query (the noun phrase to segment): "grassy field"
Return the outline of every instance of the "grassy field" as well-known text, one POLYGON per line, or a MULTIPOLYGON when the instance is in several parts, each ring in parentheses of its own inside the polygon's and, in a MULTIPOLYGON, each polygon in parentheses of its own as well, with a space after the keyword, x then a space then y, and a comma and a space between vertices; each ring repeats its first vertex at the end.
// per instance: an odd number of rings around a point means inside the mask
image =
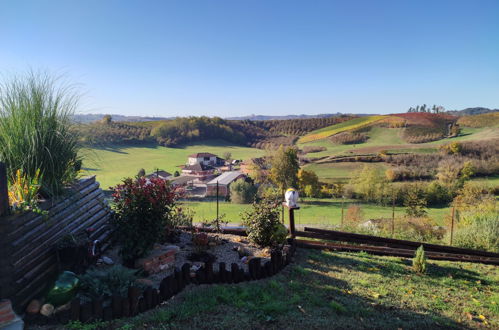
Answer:
POLYGON ((299 140, 300 143, 312 142, 313 141, 323 139, 339 133, 357 129, 361 128, 387 118, 386 116, 368 116, 356 118, 337 124, 313 131, 302 137, 299 140))
MULTIPOLYGON (((298 249, 294 262, 274 277, 250 283, 191 286, 159 308, 135 317, 109 323, 97 323, 84 328, 121 329, 321 329, 380 329, 499 328, 499 268, 494 266, 466 263, 429 261, 427 273, 423 275, 416 274, 411 268, 411 259, 372 256, 365 253, 344 253, 298 249)), ((70 329, 84 329, 75 323, 70 329)))
POLYGON ((148 147, 142 146, 109 146, 106 148, 96 149, 98 148, 83 150, 84 162, 84 175, 97 175, 97 180, 101 183, 101 187, 105 189, 120 182, 125 177, 135 176, 140 169, 144 168, 148 174, 157 168, 165 170, 172 173, 176 170, 180 170, 179 166, 186 163, 188 154, 200 152, 210 152, 222 156, 224 152, 231 152, 233 159, 246 159, 252 157, 257 157, 264 154, 264 150, 232 145, 223 141, 213 140, 202 143, 186 145, 178 148, 171 148, 155 146, 148 147))
MULTIPOLYGON (((297 225, 318 225, 325 227, 339 225, 341 221, 341 215, 342 201, 339 199, 322 199, 306 198, 300 205, 301 209, 295 212, 295 221, 297 225)), ((207 220, 212 220, 216 218, 216 202, 211 201, 209 202, 184 202, 184 204, 195 212, 194 222, 200 222, 207 220)), ((376 218, 390 218, 392 214, 392 208, 371 204, 356 203, 351 200, 344 201, 344 210, 345 214, 349 205, 353 204, 361 206, 365 220, 376 218)), ((252 206, 248 204, 235 204, 227 202, 221 202, 219 206, 219 212, 226 215, 226 220, 235 225, 240 224, 241 220, 240 214, 252 206)), ((440 208, 428 208, 428 215, 434 219, 439 224, 444 224, 445 220, 445 216, 450 214, 450 209, 446 207, 440 208)), ((405 208, 401 207, 395 207, 395 216, 401 216, 405 214, 405 208)), ((285 213, 285 223, 289 223, 286 211, 285 213)))

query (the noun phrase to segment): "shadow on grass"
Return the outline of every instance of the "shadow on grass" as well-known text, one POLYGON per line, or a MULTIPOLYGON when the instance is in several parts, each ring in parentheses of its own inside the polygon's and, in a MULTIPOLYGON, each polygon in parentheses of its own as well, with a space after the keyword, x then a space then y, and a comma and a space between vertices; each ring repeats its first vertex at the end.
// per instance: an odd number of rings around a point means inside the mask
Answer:
POLYGON ((153 328, 157 326, 179 329, 191 328, 210 329, 217 328, 260 329, 300 329, 307 328, 328 329, 407 328, 411 329, 424 328, 463 328, 463 325, 430 309, 419 307, 417 312, 408 308, 401 308, 381 299, 371 298, 352 293, 353 285, 359 285, 353 280, 351 284, 348 279, 330 275, 334 267, 343 267, 350 264, 372 266, 367 260, 329 255, 318 256, 318 263, 310 263, 308 259, 319 253, 299 249, 296 256, 296 262, 286 267, 280 274, 268 279, 246 283, 190 287, 160 309, 130 319, 119 321, 118 326, 126 325, 133 327, 145 324, 153 328))

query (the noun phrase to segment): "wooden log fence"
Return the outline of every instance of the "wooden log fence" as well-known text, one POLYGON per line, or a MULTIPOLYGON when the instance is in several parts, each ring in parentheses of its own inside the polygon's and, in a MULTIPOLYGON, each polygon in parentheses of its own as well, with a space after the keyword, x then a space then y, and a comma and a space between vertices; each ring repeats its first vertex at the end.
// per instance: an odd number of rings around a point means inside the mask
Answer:
POLYGON ((339 241, 364 244, 383 246, 394 248, 398 248, 412 250, 416 250, 419 246, 423 245, 425 251, 473 256, 495 258, 499 258, 499 253, 470 249, 456 247, 443 245, 439 245, 419 242, 374 236, 336 231, 305 227, 303 232, 298 232, 297 236, 313 238, 339 241))
POLYGON ((159 289, 149 287, 143 290, 136 287, 130 287, 126 297, 116 296, 111 297, 111 306, 106 306, 104 301, 100 299, 94 300, 90 303, 83 304, 78 297, 71 301, 68 321, 78 321, 86 323, 101 320, 108 321, 119 318, 133 316, 146 311, 151 310, 180 292, 189 284, 238 283, 266 278, 276 274, 284 268, 289 262, 296 249, 294 240, 289 239, 289 249, 285 251, 273 251, 271 259, 262 264, 262 258, 252 258, 249 263, 249 271, 246 271, 236 263, 232 263, 229 270, 226 264, 221 261, 217 270, 214 270, 213 265, 209 263, 197 270, 195 277, 191 277, 191 264, 186 263, 180 268, 175 269, 173 273, 167 276, 160 282, 159 289))

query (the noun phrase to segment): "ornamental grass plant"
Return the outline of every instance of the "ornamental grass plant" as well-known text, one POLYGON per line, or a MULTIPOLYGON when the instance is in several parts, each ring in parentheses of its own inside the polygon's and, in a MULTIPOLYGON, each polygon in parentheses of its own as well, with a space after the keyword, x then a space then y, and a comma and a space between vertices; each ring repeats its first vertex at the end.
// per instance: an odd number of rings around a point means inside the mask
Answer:
POLYGON ((31 71, 25 74, 13 76, 0 83, 0 161, 6 162, 9 179, 13 181, 18 170, 21 170, 27 181, 33 180, 39 170, 39 177, 43 179, 41 183, 41 193, 47 196, 57 195, 62 193, 64 186, 75 179, 81 166, 81 160, 78 154, 79 146, 77 133, 73 130, 72 117, 79 104, 80 97, 73 85, 66 84, 46 73, 31 71))

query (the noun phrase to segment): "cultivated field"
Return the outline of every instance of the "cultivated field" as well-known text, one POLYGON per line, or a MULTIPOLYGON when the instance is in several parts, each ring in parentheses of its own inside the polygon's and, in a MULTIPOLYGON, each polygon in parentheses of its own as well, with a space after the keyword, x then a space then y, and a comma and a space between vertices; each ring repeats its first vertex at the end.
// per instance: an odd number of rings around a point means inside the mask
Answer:
POLYGON ((387 118, 387 116, 366 116, 352 119, 344 122, 313 131, 299 139, 299 143, 305 143, 323 139, 342 132, 349 131, 357 129, 367 126, 379 121, 383 120, 387 118))
POLYGON ((121 182, 122 178, 135 176, 141 168, 144 168, 148 174, 157 168, 165 170, 173 174, 174 171, 181 170, 179 166, 185 164, 189 154, 200 152, 208 152, 216 154, 221 157, 226 152, 231 152, 233 159, 246 159, 259 156, 264 154, 264 150, 239 146, 235 146, 219 140, 212 140, 196 144, 191 144, 176 148, 171 148, 155 146, 148 147, 142 146, 126 146, 116 145, 98 149, 99 148, 86 149, 83 151, 85 159, 84 165, 84 174, 89 175, 97 175, 97 179, 101 184, 102 189, 106 189, 121 182))

